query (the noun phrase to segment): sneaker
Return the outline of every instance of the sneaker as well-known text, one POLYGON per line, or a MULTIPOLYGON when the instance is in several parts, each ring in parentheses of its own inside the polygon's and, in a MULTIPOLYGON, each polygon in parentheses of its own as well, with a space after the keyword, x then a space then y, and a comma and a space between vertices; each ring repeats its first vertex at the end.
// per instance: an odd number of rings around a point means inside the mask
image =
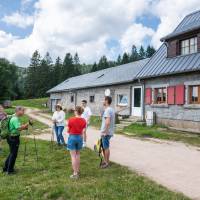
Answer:
POLYGON ((71 176, 70 174, 70 179, 78 179, 79 177, 79 175, 77 173, 76 175, 72 174, 71 176))
POLYGON ((100 167, 101 169, 105 169, 109 167, 109 164, 107 163, 103 163, 100 167))

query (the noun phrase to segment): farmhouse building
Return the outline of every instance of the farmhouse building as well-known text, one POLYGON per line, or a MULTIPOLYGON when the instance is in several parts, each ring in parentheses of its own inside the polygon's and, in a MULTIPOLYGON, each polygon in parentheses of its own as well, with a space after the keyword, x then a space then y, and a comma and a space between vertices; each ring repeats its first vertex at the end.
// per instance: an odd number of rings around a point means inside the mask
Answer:
POLYGON ((72 78, 69 79, 49 91, 50 95, 52 109, 56 103, 60 101, 66 108, 73 107, 81 102, 82 98, 88 100, 94 114, 99 114, 102 108, 102 102, 106 88, 114 100, 113 105, 120 115, 130 115, 144 119, 148 110, 155 112, 156 122, 184 129, 194 129, 200 131, 200 10, 186 16, 173 32, 165 37, 161 38, 162 45, 151 58, 127 64, 72 78))
POLYGON ((60 103, 68 110, 73 108, 77 105, 81 105, 81 101, 84 99, 88 101, 88 104, 91 108, 94 115, 100 115, 102 111, 103 107, 102 103, 104 99, 106 90, 109 92, 113 99, 113 105, 116 111, 117 111, 122 115, 131 115, 132 111, 131 105, 132 93, 132 89, 133 85, 138 86, 137 80, 135 83, 135 78, 138 73, 148 61, 149 59, 142 60, 106 69, 95 72, 82 75, 70 78, 48 91, 50 94, 51 107, 52 111, 55 107, 56 103, 60 103))

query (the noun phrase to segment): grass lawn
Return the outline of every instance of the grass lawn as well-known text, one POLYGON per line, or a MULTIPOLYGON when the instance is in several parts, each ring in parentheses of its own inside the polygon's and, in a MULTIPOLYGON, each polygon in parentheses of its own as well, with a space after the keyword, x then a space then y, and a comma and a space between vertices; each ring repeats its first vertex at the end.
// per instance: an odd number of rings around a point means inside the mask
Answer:
MULTIPOLYGON (((104 170, 98 169, 99 160, 97 155, 93 152, 87 149, 84 149, 81 154, 81 176, 79 180, 70 180, 69 176, 71 173, 71 167, 69 153, 62 148, 56 148, 51 152, 49 143, 44 141, 37 141, 39 156, 39 162, 37 167, 35 160, 33 140, 28 140, 27 149, 28 154, 27 161, 23 166, 23 158, 24 140, 22 140, 18 158, 16 165, 18 172, 16 175, 10 176, 0 173, 0 200, 43 200, 47 199, 62 200, 103 200, 101 199, 110 200, 166 200, 184 200, 189 199, 182 195, 169 191, 165 188, 144 177, 140 176, 135 173, 130 171, 125 167, 113 163, 110 168, 104 170)), ((2 164, 8 152, 8 146, 3 142, 3 153, 0 153, 0 163, 2 164)))
POLYGON ((195 145, 196 146, 200 146, 200 135, 197 134, 178 132, 170 130, 166 129, 168 128, 163 128, 158 126, 148 127, 145 125, 137 124, 133 124, 129 126, 124 128, 125 129, 121 132, 127 133, 128 135, 142 138, 153 138, 169 140, 175 141, 179 141, 183 142, 187 144, 195 145))
POLYGON ((44 106, 47 102, 48 100, 48 98, 40 98, 38 99, 32 99, 20 100, 12 101, 12 105, 15 106, 19 106, 17 105, 28 107, 42 109, 49 109, 44 106))

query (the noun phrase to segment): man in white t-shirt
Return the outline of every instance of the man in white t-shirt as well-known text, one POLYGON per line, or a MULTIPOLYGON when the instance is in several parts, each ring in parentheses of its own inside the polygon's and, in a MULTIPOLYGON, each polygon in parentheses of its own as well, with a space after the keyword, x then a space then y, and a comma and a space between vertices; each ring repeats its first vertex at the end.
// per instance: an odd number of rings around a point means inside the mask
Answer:
MULTIPOLYGON (((83 114, 80 116, 85 119, 87 123, 87 127, 89 124, 91 115, 92 115, 91 109, 87 106, 87 101, 86 100, 82 100, 82 106, 84 110, 83 114)), ((84 138, 83 143, 83 147, 86 147, 86 141, 87 137, 86 136, 86 130, 88 129, 85 129, 84 137, 83 140, 84 138)))

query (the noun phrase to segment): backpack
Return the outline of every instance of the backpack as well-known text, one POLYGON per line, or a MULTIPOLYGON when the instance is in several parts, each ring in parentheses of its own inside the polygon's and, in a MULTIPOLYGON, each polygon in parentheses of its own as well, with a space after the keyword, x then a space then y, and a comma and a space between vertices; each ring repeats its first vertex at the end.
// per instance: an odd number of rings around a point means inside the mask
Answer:
POLYGON ((7 117, 0 121, 0 138, 2 139, 6 139, 9 135, 10 134, 9 129, 9 123, 12 117, 13 116, 7 116, 7 117))
POLYGON ((101 138, 97 140, 95 145, 94 146, 94 150, 98 155, 100 158, 100 166, 101 166, 103 159, 103 154, 102 156, 103 151, 102 138, 101 138))

